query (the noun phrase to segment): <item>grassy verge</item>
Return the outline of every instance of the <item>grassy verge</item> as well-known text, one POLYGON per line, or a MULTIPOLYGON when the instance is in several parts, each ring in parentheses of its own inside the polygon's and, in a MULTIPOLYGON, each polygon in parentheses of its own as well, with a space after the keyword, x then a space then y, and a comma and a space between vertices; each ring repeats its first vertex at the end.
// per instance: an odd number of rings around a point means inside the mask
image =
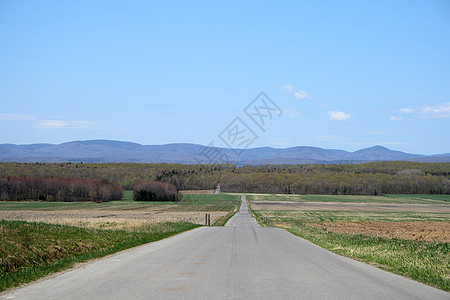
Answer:
POLYGON ((405 220, 428 221, 449 221, 449 214, 415 213, 391 213, 331 212, 251 211, 262 226, 277 226, 285 229, 293 234, 306 239, 322 247, 338 254, 368 263, 383 269, 436 287, 446 291, 450 291, 450 267, 450 243, 415 241, 395 238, 391 239, 359 234, 349 234, 329 232, 324 229, 307 226, 308 223, 342 221, 395 221, 400 222, 405 220))
POLYGON ((108 255, 126 249, 172 236, 181 232, 192 229, 199 226, 191 223, 161 223, 149 225, 129 231, 120 231, 93 229, 89 229, 71 226, 40 223, 31 223, 20 221, 10 221, 0 220, 0 291, 32 281, 52 273, 72 267, 76 263, 83 262, 108 255))

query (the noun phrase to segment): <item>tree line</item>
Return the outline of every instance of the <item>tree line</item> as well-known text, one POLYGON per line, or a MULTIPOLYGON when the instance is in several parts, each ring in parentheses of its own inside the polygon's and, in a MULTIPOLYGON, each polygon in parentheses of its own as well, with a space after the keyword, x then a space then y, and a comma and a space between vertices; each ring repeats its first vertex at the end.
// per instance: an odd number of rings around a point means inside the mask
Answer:
POLYGON ((276 193, 299 194, 320 194, 343 195, 371 195, 394 194, 450 194, 450 183, 448 178, 442 177, 411 175, 366 174, 315 174, 307 176, 300 174, 293 174, 246 173, 242 174, 227 174, 222 177, 221 184, 221 191, 228 192, 276 193))
POLYGON ((100 180, 77 178, 47 178, 25 177, 0 177, 0 201, 19 201, 24 200, 69 202, 76 201, 89 201, 102 202, 116 200, 120 200, 123 193, 122 187, 116 183, 111 183, 105 180, 100 180))
POLYGON ((126 190, 132 190, 137 183, 145 180, 156 181, 169 182, 173 184, 179 189, 214 189, 220 179, 221 173, 225 170, 231 170, 235 165, 194 165, 172 164, 163 163, 159 164, 129 163, 21 163, 0 163, 0 176, 22 177, 63 178, 84 178, 106 180, 120 184, 126 190))
POLYGON ((410 194, 414 193, 431 194, 450 194, 450 163, 423 163, 399 161, 391 162, 376 162, 357 164, 333 164, 327 165, 315 164, 246 166, 240 167, 230 164, 206 165, 160 164, 111 163, 97 164, 73 163, 46 164, 38 163, 34 164, 26 163, 0 163, 0 176, 54 178, 78 178, 100 180, 117 183, 127 190, 133 190, 138 183, 145 181, 171 183, 178 190, 214 189, 220 181, 221 191, 226 192, 286 193, 307 194, 353 194, 376 195, 389 193, 410 194))

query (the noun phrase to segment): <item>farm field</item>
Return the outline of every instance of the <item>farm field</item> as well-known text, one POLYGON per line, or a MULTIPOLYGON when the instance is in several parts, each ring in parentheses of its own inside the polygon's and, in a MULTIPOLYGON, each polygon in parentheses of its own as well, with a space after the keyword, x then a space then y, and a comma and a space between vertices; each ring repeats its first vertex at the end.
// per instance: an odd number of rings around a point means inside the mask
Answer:
POLYGON ((314 211, 332 211, 379 212, 423 212, 446 213, 450 213, 450 205, 428 204, 405 204, 383 203, 355 203, 333 202, 291 202, 283 201, 285 202, 271 201, 254 201, 252 204, 254 209, 259 210, 291 210, 314 211))
POLYGON ((118 229, 135 228, 145 224, 151 224, 161 222, 188 222, 198 224, 204 224, 205 213, 210 213, 211 223, 220 222, 229 217, 230 212, 234 211, 239 206, 239 196, 222 194, 217 195, 199 194, 184 194, 182 202, 137 202, 132 200, 131 191, 126 191, 122 200, 101 203, 83 202, 29 202, 25 201, 19 202, 0 202, 0 219, 9 220, 20 220, 34 222, 39 222, 97 228, 118 229))
POLYGON ((389 195, 380 203, 375 202, 381 196, 321 196, 313 195, 304 197, 295 195, 287 197, 283 195, 251 195, 247 197, 254 200, 250 204, 253 214, 261 225, 283 228, 296 235, 341 255, 369 263, 381 268, 440 288, 446 291, 450 291, 450 212, 447 203, 449 195, 444 195, 438 197, 419 195, 389 195), (290 205, 297 199, 297 204, 310 200, 317 201, 304 203, 319 203, 322 209, 313 210, 305 209, 300 205, 290 205), (364 210, 333 210, 345 204, 359 205, 367 203, 364 210), (392 211, 384 211, 379 209, 387 205, 395 205, 396 209, 392 211), (330 202, 331 198, 336 198, 339 202, 330 202), (434 201, 434 205, 426 201, 434 201), (435 210, 429 210, 433 205, 435 210), (412 205, 417 209, 411 210, 412 205), (400 203, 394 201, 399 198, 400 203), (281 201, 276 204, 277 198, 281 201))
POLYGON ((407 194, 389 194, 377 196, 367 195, 304 195, 282 194, 247 194, 248 201, 278 201, 301 202, 340 202, 363 203, 385 203, 408 204, 450 204, 450 195, 437 195, 425 194, 421 195, 407 194))

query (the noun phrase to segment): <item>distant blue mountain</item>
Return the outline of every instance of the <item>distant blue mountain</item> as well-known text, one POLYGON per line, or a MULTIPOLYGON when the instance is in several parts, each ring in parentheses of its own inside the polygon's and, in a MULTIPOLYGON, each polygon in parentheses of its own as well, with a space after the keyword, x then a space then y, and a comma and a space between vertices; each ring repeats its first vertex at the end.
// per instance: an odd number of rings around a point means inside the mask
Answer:
POLYGON ((318 163, 326 164, 333 163, 358 163, 372 161, 381 161, 402 160, 428 162, 450 162, 450 154, 441 154, 429 156, 407 153, 391 150, 381 146, 376 146, 352 152, 334 149, 326 149, 302 146, 282 149, 268 147, 254 148, 242 150, 238 156, 232 149, 224 148, 213 148, 201 145, 185 143, 180 143, 161 145, 142 145, 137 143, 105 140, 91 140, 87 141, 76 141, 59 144, 32 144, 28 145, 0 144, 0 162, 91 162, 104 163, 110 162, 155 163, 182 163, 186 164, 226 162, 241 164, 295 164, 318 163))

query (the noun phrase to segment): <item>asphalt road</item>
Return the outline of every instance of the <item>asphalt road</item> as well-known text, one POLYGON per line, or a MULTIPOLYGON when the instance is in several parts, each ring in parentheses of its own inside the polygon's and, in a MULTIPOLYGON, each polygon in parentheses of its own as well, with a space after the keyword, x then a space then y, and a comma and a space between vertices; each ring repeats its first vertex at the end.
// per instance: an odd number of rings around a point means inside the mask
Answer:
POLYGON ((56 276, 1 295, 0 299, 450 299, 450 294, 381 270, 374 267, 339 256, 292 235, 284 230, 273 228, 261 228, 250 215, 247 208, 247 203, 244 198, 241 209, 229 222, 226 227, 203 227, 160 241, 149 244, 102 259, 56 276))

